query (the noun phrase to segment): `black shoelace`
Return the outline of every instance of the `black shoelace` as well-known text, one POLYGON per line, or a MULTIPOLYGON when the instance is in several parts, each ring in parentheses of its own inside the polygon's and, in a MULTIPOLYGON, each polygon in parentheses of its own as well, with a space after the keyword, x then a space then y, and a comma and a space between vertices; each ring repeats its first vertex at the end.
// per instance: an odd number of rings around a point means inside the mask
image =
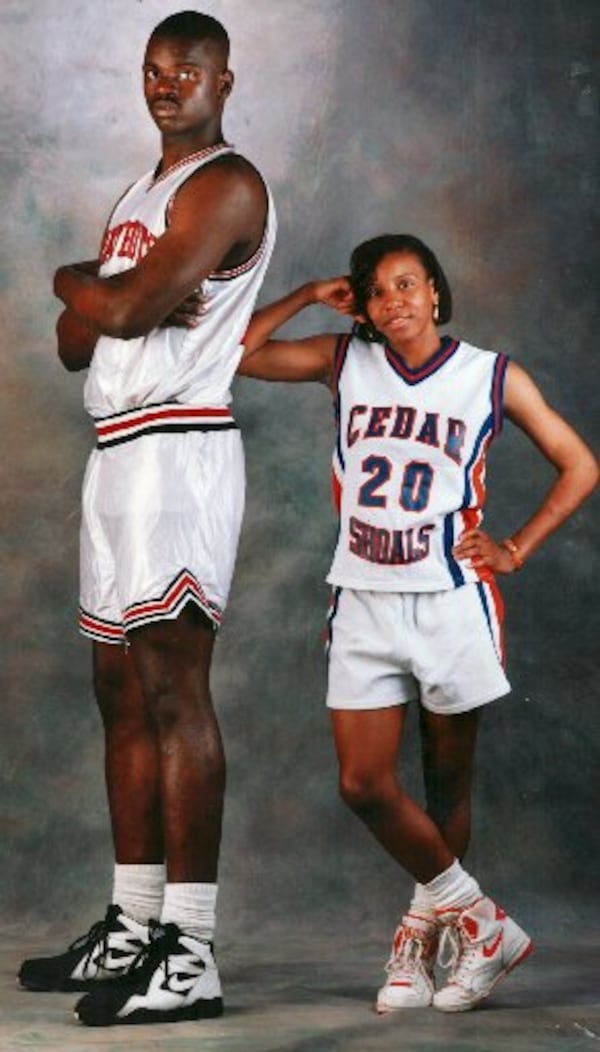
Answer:
POLYGON ((69 951, 86 950, 85 957, 85 968, 90 963, 95 947, 100 943, 102 960, 108 955, 108 937, 111 931, 116 930, 119 908, 112 904, 108 909, 105 917, 93 925, 86 934, 77 938, 68 947, 69 951))

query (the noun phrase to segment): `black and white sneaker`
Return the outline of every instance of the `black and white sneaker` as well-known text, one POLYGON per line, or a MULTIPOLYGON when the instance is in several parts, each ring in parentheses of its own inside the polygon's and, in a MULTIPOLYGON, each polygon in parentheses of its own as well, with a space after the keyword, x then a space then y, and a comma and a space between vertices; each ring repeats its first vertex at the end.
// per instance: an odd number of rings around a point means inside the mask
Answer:
POLYGON ((177 925, 170 923, 164 926, 150 921, 150 944, 142 950, 137 961, 126 976, 109 983, 99 984, 76 1004, 75 1014, 79 1021, 88 1026, 107 1026, 119 1024, 155 1023, 214 1018, 222 1014, 223 1008, 221 988, 212 945, 182 932, 177 925))
POLYGON ((26 959, 21 966, 17 979, 21 986, 31 991, 79 991, 92 989, 98 981, 114 979, 125 974, 149 941, 149 928, 126 916, 116 904, 108 906, 105 918, 92 926, 87 934, 74 941, 63 954, 47 958, 26 959))

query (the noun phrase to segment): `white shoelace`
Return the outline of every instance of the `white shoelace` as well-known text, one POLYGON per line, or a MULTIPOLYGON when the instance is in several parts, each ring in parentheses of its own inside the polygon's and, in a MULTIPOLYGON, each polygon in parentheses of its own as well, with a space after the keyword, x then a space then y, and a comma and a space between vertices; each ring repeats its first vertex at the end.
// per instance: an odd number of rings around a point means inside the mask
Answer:
POLYGON ((410 936, 403 940, 397 953, 391 956, 385 967, 386 973, 391 976, 404 972, 416 971, 422 959, 424 950, 424 946, 422 941, 410 936))
POLYGON ((460 936, 453 926, 445 926, 441 934, 438 949, 437 962, 441 968, 445 970, 450 969, 452 978, 456 970, 461 953, 462 946, 460 936))

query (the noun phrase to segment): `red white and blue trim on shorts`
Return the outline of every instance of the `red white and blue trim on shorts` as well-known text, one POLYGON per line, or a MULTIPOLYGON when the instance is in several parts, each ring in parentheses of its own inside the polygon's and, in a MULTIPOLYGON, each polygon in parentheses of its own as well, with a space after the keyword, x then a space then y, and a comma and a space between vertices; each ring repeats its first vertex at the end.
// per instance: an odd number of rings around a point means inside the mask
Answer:
POLYGON ((211 622, 216 630, 221 625, 223 610, 209 598, 194 576, 185 568, 168 586, 160 596, 132 604, 124 610, 122 622, 112 622, 98 617, 80 608, 79 625, 81 633, 97 642, 120 644, 126 643, 126 633, 130 631, 158 621, 175 619, 189 602, 194 602, 211 622))
POLYGON ((146 406, 114 414, 94 421, 97 438, 97 449, 104 449, 128 442, 148 434, 174 432, 231 430, 238 428, 229 408, 224 406, 186 406, 174 402, 146 406))
POLYGON ((328 660, 333 638, 333 624, 338 612, 339 605, 343 589, 341 586, 334 586, 331 591, 329 605, 324 632, 324 642, 325 654, 328 660))
POLYGON ((503 669, 506 665, 506 653, 504 629, 504 601, 493 574, 488 581, 481 580, 476 583, 479 599, 496 653, 503 669))

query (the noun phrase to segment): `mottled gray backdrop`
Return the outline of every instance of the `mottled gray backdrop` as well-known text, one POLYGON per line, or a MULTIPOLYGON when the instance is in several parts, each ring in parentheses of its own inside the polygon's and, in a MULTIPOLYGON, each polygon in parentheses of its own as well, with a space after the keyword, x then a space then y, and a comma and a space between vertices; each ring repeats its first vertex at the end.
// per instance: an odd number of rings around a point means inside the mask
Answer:
MULTIPOLYGON (((275 190, 281 233, 263 297, 271 298, 310 276, 341 272, 355 242, 384 231, 411 231, 432 244, 450 275, 457 306, 451 332, 484 346, 507 351, 532 371, 548 397, 592 441, 598 388, 596 286, 599 14, 598 0, 206 0, 204 7, 231 30, 236 86, 225 121, 227 136, 259 165, 275 190)), ((5 923, 76 928, 103 912, 111 877, 111 855, 103 784, 101 732, 89 685, 89 645, 75 631, 79 487, 92 433, 81 407, 82 378, 64 373, 54 355, 51 274, 59 263, 95 256, 107 212, 119 192, 157 159, 157 137, 142 101, 140 67, 145 40, 157 20, 187 4, 167 0, 2 0, 0 6, 2 243, 0 248, 2 501, 1 904, 5 923)), ((274 926, 303 932, 357 928, 386 939, 410 885, 336 798, 336 773, 324 701, 324 666, 320 639, 328 597, 324 579, 336 529, 328 493, 332 414, 325 390, 237 383, 236 410, 246 436, 249 500, 233 595, 216 654, 214 690, 229 755, 229 779, 221 879, 221 939, 274 926)), ((507 581, 509 669, 515 692, 486 711, 480 747, 475 839, 468 861, 481 881, 535 932, 565 930, 588 913, 600 874, 597 819, 599 715, 596 659, 598 558, 592 521, 598 502, 592 502, 513 579, 507 581)), ((509 427, 491 458, 489 524, 501 537, 518 526, 535 506, 553 474, 521 435, 509 427)), ((421 793, 414 719, 406 748, 407 777, 421 793)), ((336 323, 314 308, 293 331, 320 331, 336 323)))

